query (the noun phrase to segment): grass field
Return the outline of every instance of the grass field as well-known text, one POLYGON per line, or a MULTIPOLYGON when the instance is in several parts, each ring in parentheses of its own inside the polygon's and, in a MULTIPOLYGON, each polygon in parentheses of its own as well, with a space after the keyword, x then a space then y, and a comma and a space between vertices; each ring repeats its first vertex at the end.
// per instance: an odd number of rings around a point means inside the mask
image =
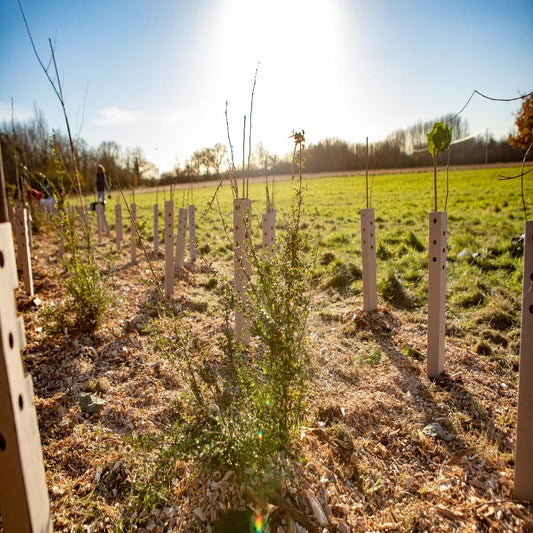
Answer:
MULTIPOLYGON (((519 169, 499 169, 450 171, 448 204, 447 297, 448 318, 455 323, 453 331, 467 331, 462 327, 485 321, 508 329, 518 325, 520 305, 522 245, 516 241, 523 233, 524 219, 519 180, 499 181, 499 174, 511 175, 519 173, 519 169)), ((428 173, 377 175, 371 179, 371 206, 375 209, 378 280, 380 296, 395 307, 425 312, 426 306, 427 284, 427 237, 428 213, 433 207, 432 175, 428 173)), ((323 287, 331 287, 344 296, 361 295, 361 251, 359 227, 359 209, 366 207, 365 177, 361 176, 307 179, 304 203, 308 230, 316 250, 317 274, 323 287)), ((209 244, 209 260, 231 261, 230 247, 222 228, 221 215, 231 229, 231 190, 226 184, 219 192, 220 212, 215 203, 209 208, 214 192, 213 188, 195 188, 193 198, 197 211, 197 236, 199 249, 209 244)), ((141 231, 147 242, 152 242, 152 216, 156 195, 137 193, 135 197, 141 231)), ((277 231, 283 231, 283 218, 291 199, 291 182, 286 181, 275 184, 275 206, 278 212, 277 231)), ((260 242, 260 219, 265 207, 265 189, 263 185, 250 185, 250 197, 253 201, 254 234, 256 242, 260 242)), ((439 173, 439 210, 443 210, 446 191, 445 170, 439 173)), ((174 199, 176 208, 190 204, 189 193, 175 190, 174 199)), ((168 190, 158 194, 160 218, 160 240, 162 244, 163 199, 171 199, 168 190)), ((525 183, 525 199, 532 198, 533 184, 525 183)))

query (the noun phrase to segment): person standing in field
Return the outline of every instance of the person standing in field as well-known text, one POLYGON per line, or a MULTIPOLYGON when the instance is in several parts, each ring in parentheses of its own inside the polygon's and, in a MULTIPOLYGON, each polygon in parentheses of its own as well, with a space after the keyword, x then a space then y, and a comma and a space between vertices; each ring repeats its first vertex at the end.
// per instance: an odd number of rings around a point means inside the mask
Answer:
POLYGON ((103 220, 106 232, 109 237, 110 231, 109 225, 107 221, 105 213, 106 193, 110 188, 105 171, 104 165, 99 164, 97 168, 97 174, 96 172, 95 182, 97 197, 97 201, 104 206, 103 213, 103 220))
POLYGON ((106 198, 106 193, 107 189, 110 189, 105 172, 105 169, 102 164, 99 164, 97 170, 95 179, 95 183, 97 195, 97 201, 101 203, 105 206, 106 198))

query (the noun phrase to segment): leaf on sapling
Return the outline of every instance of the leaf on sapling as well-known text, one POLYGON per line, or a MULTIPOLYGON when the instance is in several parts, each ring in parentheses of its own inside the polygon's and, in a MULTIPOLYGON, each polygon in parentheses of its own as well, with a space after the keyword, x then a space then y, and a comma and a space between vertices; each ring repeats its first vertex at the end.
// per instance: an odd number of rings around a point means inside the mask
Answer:
POLYGON ((436 122, 431 132, 427 133, 428 145, 428 149, 429 153, 435 156, 438 153, 448 148, 451 142, 451 127, 447 125, 442 122, 436 122))

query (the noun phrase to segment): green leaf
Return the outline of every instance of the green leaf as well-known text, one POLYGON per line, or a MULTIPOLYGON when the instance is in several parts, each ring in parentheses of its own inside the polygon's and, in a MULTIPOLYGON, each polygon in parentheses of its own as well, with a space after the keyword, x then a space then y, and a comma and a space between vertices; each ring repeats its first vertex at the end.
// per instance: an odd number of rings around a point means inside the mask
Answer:
POLYGON ((450 145, 451 141, 451 127, 441 122, 436 122, 431 132, 427 133, 428 143, 428 151, 433 155, 438 153, 446 149, 450 145))

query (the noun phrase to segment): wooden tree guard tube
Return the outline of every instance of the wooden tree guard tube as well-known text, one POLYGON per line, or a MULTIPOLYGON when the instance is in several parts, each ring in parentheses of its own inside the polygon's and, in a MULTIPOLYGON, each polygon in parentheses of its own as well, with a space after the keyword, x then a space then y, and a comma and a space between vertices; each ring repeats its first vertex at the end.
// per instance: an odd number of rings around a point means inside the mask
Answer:
POLYGON ((443 372, 445 356, 445 313, 446 291, 446 253, 447 231, 447 212, 429 212, 429 253, 428 308, 427 366, 427 374, 429 378, 436 378, 443 372))
POLYGON ((234 199, 233 205, 234 235, 235 246, 234 251, 234 272, 235 284, 239 309, 235 309, 235 340, 247 346, 250 341, 250 324, 245 312, 246 303, 246 284, 251 274, 251 266, 247 257, 247 246, 251 246, 251 224, 252 204, 250 199, 234 199))
POLYGON ((103 211, 104 207, 101 203, 97 203, 95 207, 96 214, 97 220, 97 226, 98 244, 100 245, 102 244, 103 230, 103 211))
POLYGON ((51 532, 52 528, 39 431, 34 403, 31 376, 24 376, 22 361, 20 353, 25 344, 24 327, 21 318, 16 317, 16 306, 13 292, 17 285, 17 279, 11 227, 10 223, 0 223, 0 420, 0 508, 5 532, 51 532))
POLYGON ((159 213, 158 204, 154 204, 153 224, 154 228, 153 238, 154 248, 154 254, 156 258, 158 256, 159 248, 159 226, 158 228, 159 213))
POLYGON ((276 211, 270 211, 262 215, 262 237, 263 249, 272 254, 275 242, 275 233, 276 211))
POLYGON ((174 233, 173 229, 174 225, 174 206, 173 201, 169 200, 165 201, 164 212, 164 231, 165 253, 165 276, 164 280, 165 290, 165 296, 170 299, 173 295, 174 277, 174 262, 173 247, 174 233))
POLYGON ((533 503, 533 221, 527 221, 525 229, 525 240, 523 278, 522 312, 520 356, 518 399, 517 434, 515 463, 514 498, 518 500, 527 500, 533 503))
POLYGON ((192 265, 196 260, 196 238, 195 215, 195 205, 189 205, 189 241, 190 261, 192 265))
POLYGON ((360 210, 361 230, 362 265, 363 285, 363 309, 367 314, 377 310, 377 289, 375 237, 375 221, 373 208, 369 208, 360 210))
POLYGON ((122 212, 120 204, 115 204, 115 223, 116 241, 116 245, 117 251, 120 251, 122 243, 123 235, 122 212))
POLYGON ((33 277, 32 272, 31 257, 28 239, 27 216, 26 212, 27 208, 19 204, 16 208, 15 218, 16 222, 17 257, 19 270, 21 270, 23 275, 24 287, 27 294, 32 297, 34 296, 33 277))
POLYGON ((178 221, 176 239, 175 262, 175 267, 178 271, 178 276, 183 268, 184 264, 184 259, 186 238, 186 234, 188 213, 188 209, 183 208, 179 208, 178 217, 178 221))
POLYGON ((130 245, 131 263, 136 264, 137 240, 138 236, 136 220, 136 203, 131 203, 130 206, 130 239, 131 237, 130 245))

